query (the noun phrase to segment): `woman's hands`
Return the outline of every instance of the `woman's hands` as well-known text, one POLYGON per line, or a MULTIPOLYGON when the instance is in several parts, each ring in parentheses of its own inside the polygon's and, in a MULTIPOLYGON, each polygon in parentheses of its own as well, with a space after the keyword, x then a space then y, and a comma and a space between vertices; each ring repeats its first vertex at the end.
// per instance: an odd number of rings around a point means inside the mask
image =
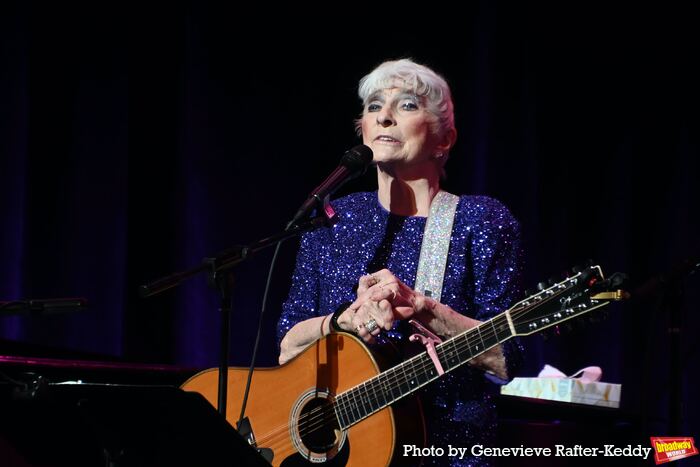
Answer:
POLYGON ((338 317, 337 322, 342 329, 355 333, 366 342, 373 342, 375 337, 383 330, 390 330, 397 320, 409 319, 425 309, 429 308, 432 301, 433 309, 436 302, 416 292, 401 281, 388 270, 383 270, 361 277, 358 284, 357 299, 338 317))
MULTIPOLYGON (((368 343, 374 342, 376 336, 383 330, 390 330, 397 319, 405 319, 416 314, 411 303, 422 304, 421 297, 400 281, 389 270, 384 270, 360 278, 358 288, 357 299, 337 317, 336 323, 341 329, 355 333, 368 343), (414 300, 413 295, 419 296, 414 300)), ((331 332, 331 315, 326 315, 308 319, 298 323, 290 329, 281 341, 279 363, 283 364, 298 354, 310 344, 331 332)))
MULTIPOLYGON (((355 333, 367 343, 373 343, 382 330, 391 330, 396 320, 415 318, 442 338, 450 338, 464 331, 480 324, 480 322, 457 312, 433 299, 413 290, 401 281, 387 269, 361 277, 358 284, 357 299, 339 315, 336 322, 341 329, 355 333)), ((280 364, 284 363, 300 352, 310 343, 329 332, 329 316, 319 316, 299 323, 288 332, 281 342, 280 364)), ((507 379, 504 355, 500 346, 496 346, 470 361, 469 363, 497 375, 503 379, 507 379)))

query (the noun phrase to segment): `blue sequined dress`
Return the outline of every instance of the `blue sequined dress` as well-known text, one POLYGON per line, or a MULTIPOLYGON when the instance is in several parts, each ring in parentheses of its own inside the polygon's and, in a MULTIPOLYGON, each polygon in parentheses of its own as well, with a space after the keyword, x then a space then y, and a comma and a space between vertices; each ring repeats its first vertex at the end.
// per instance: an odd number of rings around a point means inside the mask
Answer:
MULTIPOLYGON (((289 296, 284 305, 278 325, 278 343, 291 327, 303 320, 331 313, 343 303, 354 300, 356 286, 360 276, 386 268, 410 287, 414 286, 426 218, 397 216, 380 206, 376 192, 364 192, 350 195, 331 202, 340 219, 332 228, 324 228, 305 234, 301 241, 289 296)), ((518 222, 500 202, 484 196, 461 196, 456 212, 441 301, 455 310, 481 321, 486 320, 509 307, 520 291, 521 254, 518 222)), ((464 365, 419 391, 424 407, 429 446, 442 447, 447 454, 448 446, 470 448, 473 444, 494 445, 496 418, 493 396, 494 385, 485 378, 483 371, 464 365)), ((446 456, 417 458, 416 466, 421 459, 424 465, 489 465, 489 458, 451 458, 446 456)), ((508 371, 511 376, 521 357, 521 346, 512 339, 503 344, 508 371)), ((389 339, 407 339, 406 325, 398 325, 386 334, 389 339)))

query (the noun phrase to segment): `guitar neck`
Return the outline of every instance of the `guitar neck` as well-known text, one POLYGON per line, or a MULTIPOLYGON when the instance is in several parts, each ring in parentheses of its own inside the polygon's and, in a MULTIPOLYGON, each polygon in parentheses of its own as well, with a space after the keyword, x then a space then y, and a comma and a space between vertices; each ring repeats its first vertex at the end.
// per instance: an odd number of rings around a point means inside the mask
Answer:
MULTIPOLYGON (((377 412, 435 380, 440 376, 427 352, 423 352, 355 387, 336 396, 335 403, 335 411, 341 429, 346 429, 365 418, 377 412)), ((436 346, 436 352, 445 373, 449 372, 514 336, 514 332, 508 310, 436 346)))
MULTIPOLYGON (((603 281, 602 271, 599 266, 591 266, 519 302, 506 311, 436 346, 437 356, 445 372, 451 371, 512 337, 533 334, 606 305, 610 301, 626 298, 623 291, 609 292, 611 281, 603 281)), ((345 429, 435 380, 440 376, 427 352, 423 352, 414 357, 337 396, 334 406, 340 428, 345 429)))

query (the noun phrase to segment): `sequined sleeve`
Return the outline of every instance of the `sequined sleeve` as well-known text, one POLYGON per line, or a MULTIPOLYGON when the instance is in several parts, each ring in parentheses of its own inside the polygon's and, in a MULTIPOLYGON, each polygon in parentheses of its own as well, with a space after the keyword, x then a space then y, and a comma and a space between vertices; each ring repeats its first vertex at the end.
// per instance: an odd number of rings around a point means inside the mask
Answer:
POLYGON ((317 259, 319 244, 319 236, 323 232, 319 230, 302 235, 297 255, 295 268, 289 293, 287 300, 283 303, 281 315, 277 327, 277 339, 278 351, 282 339, 293 326, 302 321, 317 316, 319 285, 319 270, 317 264, 317 259))
MULTIPOLYGON (((473 235, 471 244, 474 275, 474 303, 476 307, 475 318, 481 321, 487 320, 509 308, 521 295, 522 254, 519 224, 506 207, 494 199, 482 197, 481 203, 484 207, 483 216, 473 235)), ((512 378, 522 361, 522 347, 516 337, 505 342, 502 347, 505 355, 508 377, 512 378)))

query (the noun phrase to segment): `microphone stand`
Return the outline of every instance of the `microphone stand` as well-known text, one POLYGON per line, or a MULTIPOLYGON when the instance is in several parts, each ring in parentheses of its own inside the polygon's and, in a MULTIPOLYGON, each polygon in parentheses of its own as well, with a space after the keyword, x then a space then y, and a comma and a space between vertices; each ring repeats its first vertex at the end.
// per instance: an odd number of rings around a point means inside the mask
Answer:
POLYGON ((217 403, 219 412, 225 419, 226 415, 230 321, 232 310, 232 293, 234 282, 233 268, 261 250, 290 238, 315 229, 319 227, 332 225, 337 217, 331 206, 327 203, 321 211, 321 215, 302 222, 288 225, 286 230, 248 245, 238 245, 223 251, 211 257, 206 257, 199 266, 169 275, 145 285, 140 286, 140 295, 145 298, 175 287, 179 285, 184 281, 202 272, 207 271, 209 284, 217 289, 221 297, 219 310, 222 316, 219 368, 218 393, 217 403))

